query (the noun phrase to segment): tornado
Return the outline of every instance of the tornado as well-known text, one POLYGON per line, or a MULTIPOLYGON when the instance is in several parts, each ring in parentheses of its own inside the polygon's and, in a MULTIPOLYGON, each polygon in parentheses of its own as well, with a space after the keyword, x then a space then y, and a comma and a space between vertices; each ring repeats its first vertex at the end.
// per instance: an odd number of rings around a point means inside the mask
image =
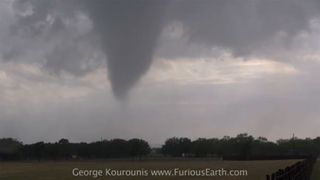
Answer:
POLYGON ((120 99, 125 99, 127 96, 129 91, 148 70, 152 62, 154 52, 157 45, 157 41, 162 31, 165 10, 167 2, 163 1, 131 0, 120 0, 122 1, 111 0, 107 1, 103 0, 90 0, 86 6, 89 10, 89 14, 98 33, 101 41, 102 49, 107 58, 108 77, 111 83, 113 92, 116 97, 120 99))

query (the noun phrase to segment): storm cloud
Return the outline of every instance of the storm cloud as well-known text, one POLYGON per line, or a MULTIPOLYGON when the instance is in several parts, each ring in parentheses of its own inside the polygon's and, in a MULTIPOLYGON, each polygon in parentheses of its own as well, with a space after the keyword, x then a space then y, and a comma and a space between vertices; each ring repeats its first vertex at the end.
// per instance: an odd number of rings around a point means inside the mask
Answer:
MULTIPOLYGON (((155 54, 160 57, 189 55, 200 56, 205 54, 213 48, 221 48, 231 52, 235 56, 247 58, 252 56, 282 60, 292 58, 288 53, 296 48, 294 42, 298 36, 304 33, 308 34, 310 30, 310 23, 319 16, 319 3, 315 0, 300 1, 296 0, 273 0, 269 1, 259 0, 230 1, 220 0, 153 1, 143 0, 104 1, 99 0, 67 1, 58 0, 48 1, 34 0, 22 1, 18 0, 13 3, 19 18, 11 28, 15 31, 22 31, 24 36, 28 36, 28 42, 34 40, 38 45, 33 44, 33 52, 40 49, 45 51, 44 57, 36 57, 44 59, 44 66, 54 72, 59 73, 65 71, 75 75, 82 75, 95 69, 100 65, 102 59, 107 59, 108 77, 111 82, 114 94, 121 99, 126 97, 128 92, 148 70, 152 63, 155 54), (157 41, 164 36, 166 27, 173 26, 180 23, 180 35, 175 37, 169 37, 165 44, 157 41)), ((27 50, 21 47, 22 42, 18 39, 16 45, 11 46, 3 54, 4 59, 9 60, 27 50)))
POLYGON ((14 137, 28 143, 39 141, 56 141, 62 138, 67 138, 71 141, 95 141, 101 138, 129 138, 136 137, 145 139, 152 143, 163 143, 166 138, 174 136, 187 136, 191 138, 221 136, 247 132, 256 136, 266 136, 272 139, 291 137, 294 132, 298 137, 318 136, 320 101, 319 91, 320 45, 320 27, 319 2, 315 0, 172 0, 168 1, 158 0, 2 0, 0 4, 0 137, 14 137))
POLYGON ((268 1, 262 0, 253 0, 235 1, 229 0, 225 1, 221 0, 216 0, 212 1, 208 0, 192 1, 187 1, 177 2, 176 7, 177 11, 172 11, 176 14, 171 17, 177 16, 177 20, 182 22, 185 30, 185 33, 189 40, 189 43, 197 43, 206 46, 217 46, 231 50, 237 56, 260 55, 265 55, 270 52, 262 52, 266 48, 270 48, 276 44, 283 42, 290 46, 292 40, 300 33, 309 31, 309 25, 310 21, 319 15, 319 2, 312 0, 308 0, 303 2, 298 0, 272 0, 268 1))
POLYGON ((108 1, 95 0, 93 1, 86 1, 90 16, 94 23, 96 30, 100 35, 103 50, 106 54, 108 59, 107 64, 109 72, 109 78, 112 84, 113 91, 117 97, 122 98, 126 96, 127 92, 148 69, 151 64, 157 41, 162 29, 165 10, 166 5, 165 1, 148 1, 142 0, 108 1))

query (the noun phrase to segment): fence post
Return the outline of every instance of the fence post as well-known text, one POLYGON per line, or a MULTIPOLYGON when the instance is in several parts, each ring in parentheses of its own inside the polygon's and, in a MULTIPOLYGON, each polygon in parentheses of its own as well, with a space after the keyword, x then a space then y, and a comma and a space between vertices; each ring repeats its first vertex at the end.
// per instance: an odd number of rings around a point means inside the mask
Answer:
POLYGON ((270 177, 270 175, 266 175, 266 180, 271 180, 270 177))
POLYGON ((300 161, 292 165, 287 167, 284 169, 280 169, 270 175, 266 175, 266 180, 310 180, 311 175, 313 167, 316 161, 316 157, 313 157, 300 161))

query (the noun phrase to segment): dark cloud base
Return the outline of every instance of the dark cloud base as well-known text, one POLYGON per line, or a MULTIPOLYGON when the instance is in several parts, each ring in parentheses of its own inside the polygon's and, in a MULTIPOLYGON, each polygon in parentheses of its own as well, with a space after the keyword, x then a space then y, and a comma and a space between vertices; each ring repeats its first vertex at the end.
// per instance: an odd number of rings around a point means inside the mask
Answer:
MULTIPOLYGON (((50 1, 36 0, 16 0, 13 4, 17 18, 16 23, 11 27, 12 31, 17 33, 11 36, 19 36, 23 34, 29 38, 23 38, 27 42, 23 44, 32 44, 28 47, 21 47, 22 41, 18 40, 7 48, 2 53, 3 58, 8 61, 15 59, 20 54, 26 51, 45 51, 44 55, 40 57, 44 59, 46 68, 59 74, 62 70, 78 76, 82 75, 96 68, 100 63, 89 61, 91 59, 98 59, 93 55, 100 51, 106 55, 109 76, 115 96, 124 100, 128 92, 150 67, 163 28, 172 22, 178 21, 183 24, 184 35, 188 38, 187 44, 197 44, 205 48, 220 47, 229 50, 236 56, 246 57, 252 55, 265 57, 274 56, 278 50, 273 48, 275 44, 280 43, 275 38, 281 39, 282 46, 288 47, 299 33, 309 31, 309 21, 319 16, 319 2, 315 0, 302 1, 298 0, 273 0, 269 1, 261 0, 228 1, 224 0, 189 0, 181 1, 177 0, 169 1, 129 0, 116 1, 112 0, 90 0, 72 1, 54 0, 50 1), (88 32, 84 33, 80 31, 84 26, 83 16, 87 16, 93 25, 88 32)), ((181 48, 178 53, 183 53, 181 48)), ((99 60, 103 59, 99 55, 99 60)))

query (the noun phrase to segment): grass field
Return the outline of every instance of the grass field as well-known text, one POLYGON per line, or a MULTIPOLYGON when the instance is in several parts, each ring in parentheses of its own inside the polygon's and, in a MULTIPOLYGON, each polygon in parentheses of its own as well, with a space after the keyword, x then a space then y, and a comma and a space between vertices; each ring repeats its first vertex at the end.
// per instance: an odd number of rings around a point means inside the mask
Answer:
POLYGON ((183 169, 203 169, 207 168, 216 169, 222 168, 227 169, 242 169, 247 170, 249 176, 243 177, 201 177, 203 178, 195 177, 153 177, 149 176, 144 178, 138 177, 108 177, 104 176, 97 179, 216 179, 231 180, 235 179, 242 180, 265 180, 265 175, 285 166, 292 164, 297 161, 293 160, 265 161, 216 161, 195 160, 191 161, 115 161, 93 162, 24 162, 0 163, 0 180, 54 180, 95 179, 92 177, 74 177, 71 171, 75 168, 93 170, 105 170, 106 168, 119 169, 172 169, 176 168, 183 169))

